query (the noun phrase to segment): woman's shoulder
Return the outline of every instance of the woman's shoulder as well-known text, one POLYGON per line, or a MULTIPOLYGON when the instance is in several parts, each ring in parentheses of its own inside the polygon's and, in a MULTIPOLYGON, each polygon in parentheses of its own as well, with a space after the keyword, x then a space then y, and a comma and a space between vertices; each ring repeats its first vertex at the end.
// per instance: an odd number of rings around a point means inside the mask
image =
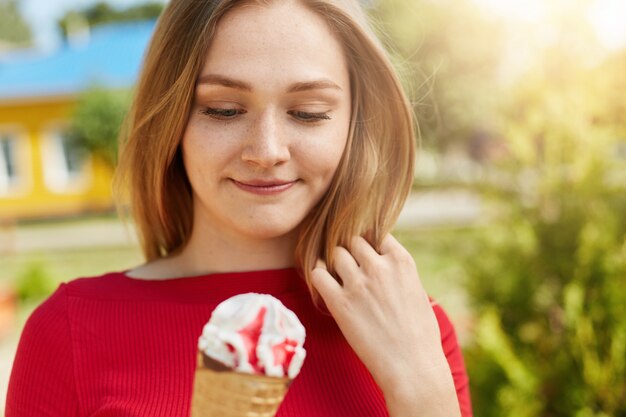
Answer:
POLYGON ((76 306, 85 306, 85 303, 103 302, 115 303, 119 301, 135 300, 137 291, 133 286, 133 280, 126 276, 125 271, 113 271, 99 275, 79 277, 63 282, 31 312, 26 323, 27 328, 34 328, 47 327, 52 320, 59 326, 69 323, 69 317, 76 317, 76 306))
POLYGON ((75 278, 67 281, 61 282, 51 294, 38 305, 37 310, 56 310, 65 308, 68 297, 95 296, 108 293, 117 288, 122 284, 125 277, 124 272, 108 272, 101 275, 75 278))
POLYGON ((63 292, 67 297, 96 297, 108 294, 123 287, 128 279, 125 274, 125 271, 114 271, 104 273, 100 275, 88 276, 75 278, 60 284, 56 292, 63 292))
POLYGON ((123 273, 111 272, 98 276, 77 278, 66 282, 60 283, 58 287, 31 312, 24 326, 20 343, 30 347, 32 340, 35 344, 42 343, 50 347, 56 346, 57 351, 63 350, 70 339, 70 316, 72 297, 93 297, 99 294, 111 293, 115 288, 115 282, 123 273))

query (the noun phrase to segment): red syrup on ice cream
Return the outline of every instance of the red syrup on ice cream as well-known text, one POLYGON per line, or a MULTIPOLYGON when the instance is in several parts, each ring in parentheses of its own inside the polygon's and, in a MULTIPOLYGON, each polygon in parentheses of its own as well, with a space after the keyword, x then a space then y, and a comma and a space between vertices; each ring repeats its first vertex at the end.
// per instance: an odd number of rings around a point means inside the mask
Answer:
MULTIPOLYGON (((242 339, 248 354, 249 362, 252 366, 256 374, 264 374, 264 368, 259 362, 256 351, 267 311, 266 307, 262 307, 253 321, 238 331, 242 339)), ((282 342, 271 347, 274 357, 274 363, 282 366, 286 375, 297 346, 297 341, 286 339, 282 342)), ((235 348, 230 344, 228 344, 229 351, 235 353, 235 348)), ((239 365, 236 362, 235 366, 239 365)))

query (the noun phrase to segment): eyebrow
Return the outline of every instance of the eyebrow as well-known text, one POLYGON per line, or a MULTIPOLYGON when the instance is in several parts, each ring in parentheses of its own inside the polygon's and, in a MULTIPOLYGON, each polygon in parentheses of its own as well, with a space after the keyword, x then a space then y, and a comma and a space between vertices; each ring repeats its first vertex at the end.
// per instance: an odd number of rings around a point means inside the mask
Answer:
MULTIPOLYGON (((253 90, 252 86, 245 82, 214 74, 207 74, 199 77, 196 85, 217 85, 249 92, 253 90)), ((334 89, 342 91, 340 86, 328 79, 320 79, 317 80, 295 83, 289 86, 286 93, 292 93, 312 90, 325 89, 334 89)))
POLYGON ((322 89, 334 89, 342 91, 341 87, 335 83, 327 79, 317 80, 311 81, 294 83, 288 88, 287 92, 290 93, 322 89))
POLYGON ((223 76, 210 74, 200 76, 196 84, 197 85, 217 85, 240 90, 247 91, 252 91, 252 88, 250 84, 232 79, 223 76))

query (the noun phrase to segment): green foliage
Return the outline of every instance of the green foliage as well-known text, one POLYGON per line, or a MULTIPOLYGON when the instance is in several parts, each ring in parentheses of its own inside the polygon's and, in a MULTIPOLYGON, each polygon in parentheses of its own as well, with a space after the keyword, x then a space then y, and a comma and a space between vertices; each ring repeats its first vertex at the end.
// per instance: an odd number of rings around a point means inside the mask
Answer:
POLYGON ((117 157, 117 140, 121 125, 130 104, 130 95, 128 91, 114 91, 97 88, 93 88, 88 90, 80 96, 76 109, 72 117, 71 125, 68 134, 69 139, 79 148, 89 152, 101 158, 111 166, 115 165, 117 157))
MULTIPOLYGON (((496 218, 464 260, 468 277, 467 284, 468 296, 477 314, 474 342, 465 352, 471 379, 476 416, 570 416, 591 417, 626 416, 626 234, 626 161, 619 151, 625 144, 626 120, 614 116, 624 104, 612 91, 624 85, 623 69, 626 56, 608 58, 605 64, 591 69, 580 68, 571 78, 556 77, 552 72, 536 72, 521 80, 511 92, 510 102, 504 114, 508 123, 504 131, 510 154, 493 170, 499 174, 480 186, 496 218)), ((550 65, 556 65, 563 57, 552 51, 550 65)))
POLYGON ((5 41, 16 44, 28 45, 32 39, 32 34, 30 28, 23 18, 18 9, 16 0, 0 0, 0 41, 5 41))
POLYGON ((418 119, 423 143, 427 147, 442 151, 458 146, 466 147, 469 141, 483 137, 493 131, 500 102, 500 91, 494 80, 498 78, 498 64, 503 48, 501 35, 505 29, 500 22, 496 22, 481 15, 480 9, 468 1, 457 2, 422 0, 387 0, 378 2, 372 13, 375 20, 379 21, 383 32, 389 34, 394 47, 406 60, 403 64, 412 68, 412 75, 409 81, 413 91, 414 109, 418 119))
POLYGON ((64 37, 67 37, 70 28, 78 23, 86 22, 89 27, 93 27, 104 24, 115 22, 121 22, 154 19, 158 17, 164 8, 164 4, 156 2, 150 2, 143 4, 134 6, 121 10, 114 8, 106 2, 99 2, 83 10, 77 11, 71 11, 67 13, 59 20, 58 25, 64 37))
POLYGON ((600 46, 587 17, 588 9, 579 2, 545 2, 547 14, 538 31, 535 23, 490 18, 470 2, 415 0, 384 0, 372 12, 391 37, 396 48, 417 71, 413 83, 419 86, 415 106, 425 145, 443 152, 463 147, 484 164, 475 190, 482 195, 486 206, 484 231, 467 246, 460 246, 459 261, 465 267, 467 296, 476 316, 472 341, 465 351, 476 415, 483 417, 622 417, 626 416, 626 122, 626 51, 611 53, 600 46))
POLYGON ((28 265, 24 271, 17 277, 16 284, 16 290, 18 298, 21 302, 25 302, 38 301, 48 296, 54 291, 56 283, 49 275, 45 267, 38 263, 34 263, 28 265))

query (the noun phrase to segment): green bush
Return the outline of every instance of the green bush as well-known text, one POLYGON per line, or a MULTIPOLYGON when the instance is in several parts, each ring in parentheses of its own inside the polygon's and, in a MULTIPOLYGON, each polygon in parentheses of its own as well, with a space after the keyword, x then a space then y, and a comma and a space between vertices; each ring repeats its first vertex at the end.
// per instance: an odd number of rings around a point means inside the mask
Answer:
POLYGON ((48 296, 54 291, 57 284, 49 275, 48 272, 44 266, 38 263, 34 263, 27 266, 21 274, 17 277, 16 284, 16 291, 18 299, 22 302, 38 301, 48 296))
POLYGON ((131 96, 129 91, 123 90, 109 90, 96 87, 92 87, 81 94, 72 118, 68 136, 74 146, 85 152, 94 154, 113 167, 117 160, 117 139, 124 117, 130 106, 131 96))
POLYGON ((623 118, 600 124, 601 118, 611 114, 604 106, 612 104, 600 90, 590 93, 600 74, 608 78, 608 73, 587 74, 589 83, 582 83, 579 90, 573 85, 565 85, 561 91, 549 85, 524 86, 507 116, 506 136, 510 153, 481 187, 494 221, 477 240, 465 259, 468 297, 476 314, 473 342, 465 351, 476 415, 481 417, 502 416, 522 417, 541 416, 611 417, 626 416, 626 177, 626 161, 621 153, 626 135, 623 118))

